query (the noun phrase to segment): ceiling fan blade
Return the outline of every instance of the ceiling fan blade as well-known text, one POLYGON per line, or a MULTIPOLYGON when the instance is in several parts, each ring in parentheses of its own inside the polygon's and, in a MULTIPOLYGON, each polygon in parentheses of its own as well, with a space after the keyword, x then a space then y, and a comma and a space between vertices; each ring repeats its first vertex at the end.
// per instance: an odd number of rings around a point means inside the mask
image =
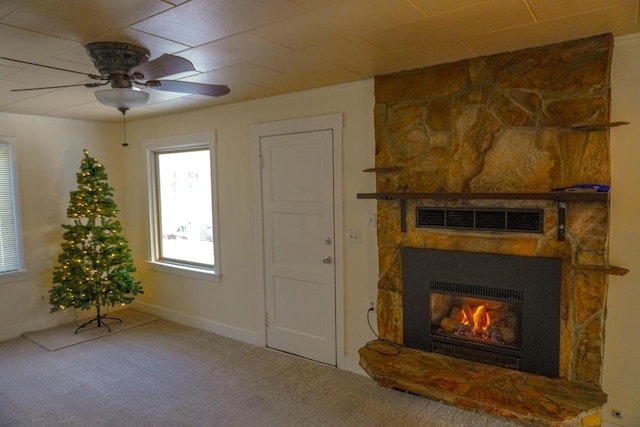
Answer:
POLYGON ((153 80, 145 82, 144 86, 158 90, 183 93, 218 97, 230 93, 229 87, 225 85, 213 85, 182 81, 164 80, 153 80))
POLYGON ((55 67, 30 62, 21 60, 4 57, 0 57, 0 59, 31 65, 45 68, 74 73, 79 74, 86 76, 91 79, 98 80, 102 80, 103 78, 101 76, 93 74, 89 74, 82 72, 55 67))
POLYGON ((12 89, 11 92, 30 91, 36 90, 55 89, 61 88, 76 87, 83 86, 88 88, 92 88, 96 87, 103 86, 109 83, 109 81, 102 83, 92 82, 94 83, 85 83, 68 85, 64 85, 45 87, 28 88, 20 89, 12 89))
POLYGON ((196 71, 192 63, 184 58, 167 54, 163 54, 162 56, 134 67, 130 70, 130 74, 137 73, 142 74, 144 80, 155 80, 167 76, 185 72, 196 71))

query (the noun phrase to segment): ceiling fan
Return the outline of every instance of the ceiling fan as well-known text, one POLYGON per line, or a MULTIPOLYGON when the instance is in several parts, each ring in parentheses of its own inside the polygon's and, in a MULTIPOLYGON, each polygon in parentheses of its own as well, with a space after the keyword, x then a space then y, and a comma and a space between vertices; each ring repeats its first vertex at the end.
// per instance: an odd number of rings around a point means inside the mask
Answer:
POLYGON ((130 108, 145 104, 148 100, 149 94, 139 89, 141 87, 156 90, 219 97, 229 93, 230 89, 225 85, 206 84, 175 80, 161 80, 164 77, 191 71, 196 71, 192 63, 186 59, 175 55, 164 54, 153 60, 149 61, 150 54, 149 50, 132 44, 119 42, 94 42, 86 45, 86 51, 100 74, 91 74, 4 57, 0 59, 84 75, 95 82, 70 85, 17 89, 11 91, 22 91, 52 89, 79 86, 92 88, 110 85, 110 89, 99 90, 94 92, 97 99, 102 104, 116 108, 125 114, 130 108))

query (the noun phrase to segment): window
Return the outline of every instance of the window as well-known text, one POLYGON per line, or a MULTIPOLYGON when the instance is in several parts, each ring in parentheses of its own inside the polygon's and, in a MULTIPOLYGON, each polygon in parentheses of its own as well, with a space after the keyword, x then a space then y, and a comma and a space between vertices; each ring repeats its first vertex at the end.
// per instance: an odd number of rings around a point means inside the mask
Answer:
POLYGON ((14 138, 6 137, 0 137, 0 280, 4 281, 17 278, 24 270, 21 246, 20 226, 19 221, 17 197, 17 185, 15 179, 15 173, 13 165, 13 146, 14 138))
MULTIPOLYGON (((199 277, 200 274, 219 274, 219 261, 218 232, 216 224, 215 200, 216 196, 213 141, 206 144, 193 144, 156 148, 149 151, 151 178, 152 210, 152 267, 175 273, 199 277)), ((188 137, 181 137, 187 140, 202 139, 202 133, 188 137)), ((169 142, 178 142, 181 138, 168 138, 169 142)), ((164 139, 155 142, 168 142, 164 139)))

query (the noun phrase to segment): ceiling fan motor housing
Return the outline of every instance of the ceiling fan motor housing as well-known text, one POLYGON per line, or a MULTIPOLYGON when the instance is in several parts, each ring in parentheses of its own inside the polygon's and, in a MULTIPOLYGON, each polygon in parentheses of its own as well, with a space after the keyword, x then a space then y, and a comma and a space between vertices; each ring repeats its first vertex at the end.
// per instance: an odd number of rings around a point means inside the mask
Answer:
POLYGON ((102 77, 110 79, 112 88, 132 88, 129 72, 133 68, 148 61, 151 53, 146 49, 135 45, 117 42, 97 42, 86 45, 86 50, 92 61, 102 77))

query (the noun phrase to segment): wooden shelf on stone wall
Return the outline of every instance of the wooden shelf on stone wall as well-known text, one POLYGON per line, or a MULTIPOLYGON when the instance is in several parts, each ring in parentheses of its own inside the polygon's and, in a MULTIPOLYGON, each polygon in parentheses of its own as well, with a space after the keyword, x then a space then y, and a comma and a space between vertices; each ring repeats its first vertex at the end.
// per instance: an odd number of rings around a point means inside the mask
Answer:
POLYGON ((493 192, 489 193, 483 192, 476 193, 470 192, 394 192, 372 193, 358 193, 356 198, 361 199, 396 200, 417 200, 421 199, 430 200, 477 200, 481 199, 492 200, 550 200, 562 202, 563 201, 607 201, 609 198, 609 192, 579 191, 552 191, 550 192, 493 192))
POLYGON ((398 167, 376 167, 372 168, 364 169, 363 172, 396 172, 401 170, 404 168, 398 167))
POLYGON ((599 123, 589 124, 575 125, 571 126, 572 129, 582 131, 594 131, 605 130, 614 127, 631 124, 629 121, 619 121, 615 122, 599 123))
POLYGON ((605 274, 613 275, 622 276, 626 275, 629 271, 628 269, 620 267, 614 266, 608 265, 610 266, 586 265, 573 265, 571 268, 577 271, 582 271, 597 272, 605 274))

